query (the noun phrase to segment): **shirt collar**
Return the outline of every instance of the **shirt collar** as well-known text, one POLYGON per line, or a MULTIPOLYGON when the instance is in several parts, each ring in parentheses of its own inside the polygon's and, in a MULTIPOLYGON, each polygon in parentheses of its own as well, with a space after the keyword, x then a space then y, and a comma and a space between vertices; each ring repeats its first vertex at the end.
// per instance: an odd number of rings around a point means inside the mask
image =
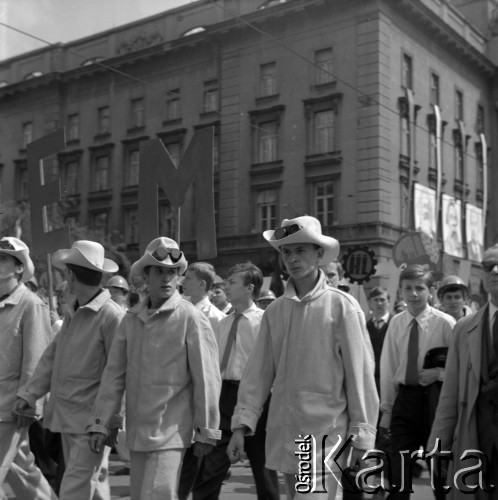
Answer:
MULTIPOLYGON (((247 317, 253 312, 259 310, 259 309, 255 303, 253 302, 248 308, 241 313, 239 313, 243 316, 247 317)), ((230 314, 232 315, 236 313, 236 311, 234 311, 230 314)))
POLYGON ((319 268, 319 278, 314 288, 310 291, 301 299, 298 296, 295 287, 293 278, 290 278, 287 282, 284 292, 284 297, 298 302, 312 300, 320 295, 330 288, 328 284, 326 276, 323 271, 319 268))
MULTIPOLYGON (((128 313, 136 314, 139 317, 145 322, 149 317, 148 310, 150 302, 150 297, 148 294, 144 299, 128 311, 128 313)), ((180 293, 176 289, 172 296, 161 305, 153 316, 162 312, 174 310, 183 299, 180 293)))
MULTIPOLYGON (((85 309, 89 309, 97 312, 112 298, 108 289, 101 289, 101 291, 94 296, 90 301, 83 305, 79 305, 78 310, 85 309)), ((75 314, 75 306, 77 301, 75 298, 70 309, 71 315, 75 314)))
POLYGON ((199 301, 195 304, 195 307, 200 310, 205 307, 208 306, 208 308, 211 304, 211 303, 208 296, 205 296, 199 301))
POLYGON ((1 306, 0 307, 2 307, 7 304, 16 305, 18 304, 25 290, 27 289, 24 283, 20 282, 19 283, 9 295, 2 301, 0 301, 1 306))

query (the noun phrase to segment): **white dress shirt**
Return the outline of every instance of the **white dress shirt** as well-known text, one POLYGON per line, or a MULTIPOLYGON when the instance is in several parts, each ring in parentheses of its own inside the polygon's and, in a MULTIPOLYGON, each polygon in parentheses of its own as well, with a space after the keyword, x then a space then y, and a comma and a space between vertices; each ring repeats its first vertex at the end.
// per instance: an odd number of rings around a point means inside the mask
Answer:
MULTIPOLYGON (((264 311, 260 309, 253 303, 249 308, 242 312, 242 316, 239 321, 236 336, 228 362, 227 367, 221 375, 223 380, 240 380, 250 354, 253 350, 259 331, 259 329, 264 311)), ((220 321, 218 325, 217 337, 219 352, 219 359, 222 360, 227 342, 229 332, 235 317, 235 313, 231 313, 220 321)))
POLYGON ((399 384, 405 384, 405 380, 407 365, 409 337, 413 319, 418 322, 419 338, 418 369, 422 371, 425 355, 430 349, 438 347, 449 347, 451 340, 453 327, 456 322, 454 318, 428 305, 416 318, 407 310, 393 317, 389 324, 382 351, 380 364, 381 372, 381 412, 390 415, 397 395, 399 384))
POLYGON ((210 322, 210 323, 214 333, 217 330, 219 321, 227 315, 221 311, 215 306, 211 302, 207 296, 206 296, 194 305, 195 307, 206 315, 210 322))

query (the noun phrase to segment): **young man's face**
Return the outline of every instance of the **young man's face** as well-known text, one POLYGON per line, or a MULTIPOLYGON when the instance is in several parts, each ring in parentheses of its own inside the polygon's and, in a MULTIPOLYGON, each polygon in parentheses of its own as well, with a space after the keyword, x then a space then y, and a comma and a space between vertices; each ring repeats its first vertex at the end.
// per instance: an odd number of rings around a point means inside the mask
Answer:
POLYGON ((244 285, 244 277, 243 273, 235 273, 230 275, 226 281, 226 294, 228 301, 234 305, 245 302, 249 299, 252 299, 252 295, 253 285, 244 285))
POLYGON ((483 267, 482 274, 483 286, 486 292, 495 296, 498 295, 498 251, 494 249, 485 251, 483 257, 483 261, 491 265, 496 264, 490 269, 486 271, 483 267))
POLYGON ((310 243, 294 243, 294 244, 281 245, 281 254, 283 262, 290 276, 296 281, 302 280, 314 275, 318 268, 318 265, 323 255, 323 248, 317 247, 310 243))
POLYGON ((427 285, 423 278, 409 280, 403 279, 400 286, 401 297, 407 304, 408 311, 415 317, 425 309, 431 296, 432 290, 427 285))
POLYGON ((0 253, 0 283, 9 281, 10 280, 16 278, 16 274, 22 273, 25 267, 17 261, 13 256, 4 253, 0 253))
POLYGON ((326 274, 328 282, 331 286, 337 288, 340 280, 341 278, 338 271, 336 262, 331 262, 324 266, 321 267, 325 274, 326 274))
POLYGON ((148 274, 145 277, 145 281, 148 287, 152 305, 163 302, 169 299, 174 293, 176 291, 179 280, 179 268, 170 268, 159 266, 150 266, 148 274))
POLYGON ((126 303, 126 293, 121 288, 112 286, 109 286, 108 289, 110 293, 111 297, 116 303, 121 304, 126 303))
POLYGON ((388 307, 389 303, 388 296, 387 292, 385 292, 380 295, 374 297, 369 300, 369 306, 375 318, 380 318, 386 314, 388 307))
POLYGON ((228 302, 227 296, 226 295, 223 289, 219 288, 214 288, 211 293, 211 300, 212 302, 216 307, 221 308, 225 307, 228 302))
POLYGON ((441 309, 446 313, 452 315, 459 315, 464 307, 465 301, 464 293, 460 290, 455 290, 453 291, 449 291, 444 293, 441 299, 441 309))
POLYGON ((182 283, 183 291, 186 296, 193 297, 197 297, 205 294, 205 282, 198 278, 197 274, 193 271, 187 270, 182 283))

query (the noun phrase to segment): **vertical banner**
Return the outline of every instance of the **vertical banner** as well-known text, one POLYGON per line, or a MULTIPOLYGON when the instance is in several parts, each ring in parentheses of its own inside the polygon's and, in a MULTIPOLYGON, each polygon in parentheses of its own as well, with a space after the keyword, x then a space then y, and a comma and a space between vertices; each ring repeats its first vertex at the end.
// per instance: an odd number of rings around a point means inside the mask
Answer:
POLYGON ((173 210, 180 208, 189 186, 194 182, 195 220, 197 251, 197 259, 206 259, 215 258, 217 254, 214 209, 214 188, 213 184, 214 174, 213 153, 214 127, 208 127, 197 130, 177 168, 173 162, 162 142, 158 138, 142 142, 140 148, 139 196, 140 248, 142 253, 150 241, 159 236, 158 201, 158 185, 164 190, 173 210))
POLYGON ((28 187, 30 206, 32 238, 32 252, 38 254, 49 254, 60 248, 66 248, 70 247, 69 227, 64 227, 48 232, 47 205, 60 202, 61 198, 60 179, 45 185, 43 175, 43 159, 64 149, 65 145, 64 129, 61 128, 27 145, 28 181, 28 187))
POLYGON ((463 258, 463 247, 461 225, 462 218, 461 201, 443 193, 442 198, 442 208, 443 242, 443 249, 446 254, 457 257, 463 258))
POLYGON ((442 152, 441 148, 442 138, 442 121, 439 106, 435 104, 433 106, 435 119, 436 135, 436 173, 437 173, 435 201, 436 217, 435 233, 437 234, 437 226, 441 195, 442 177, 442 152))
POLYGON ((468 259, 477 262, 481 262, 484 243, 484 226, 483 213, 482 209, 467 202, 466 207, 466 232, 467 254, 468 259))
POLYGON ((436 191, 430 188, 415 182, 414 187, 414 220, 416 230, 421 232, 433 239, 435 241, 437 241, 437 225, 436 196, 436 191))

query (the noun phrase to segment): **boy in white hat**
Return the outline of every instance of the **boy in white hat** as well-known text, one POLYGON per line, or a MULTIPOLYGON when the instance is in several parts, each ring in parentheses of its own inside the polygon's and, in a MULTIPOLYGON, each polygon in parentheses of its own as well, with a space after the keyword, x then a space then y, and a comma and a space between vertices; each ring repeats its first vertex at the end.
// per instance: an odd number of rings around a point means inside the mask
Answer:
MULTIPOLYGON (((59 250, 51 257, 55 267, 65 266, 69 292, 75 296, 75 301, 65 312, 62 327, 55 340, 43 355, 34 373, 17 393, 16 410, 21 411, 33 406, 36 400, 50 391, 50 396, 44 416, 44 425, 52 431, 61 433, 66 468, 61 484, 59 496, 64 500, 91 500, 97 485, 103 457, 103 450, 96 455, 89 450, 85 431, 98 390, 114 337, 124 312, 111 298, 109 291, 101 286, 103 273, 118 271, 117 263, 105 258, 103 246, 93 241, 81 240, 75 242, 70 249, 59 250)), ((121 423, 120 418, 116 415, 112 425, 116 432, 121 423)), ((110 490, 107 481, 100 489, 106 490, 105 496, 110 497, 110 490)))
MULTIPOLYGON (((267 427, 266 454, 266 467, 284 473, 287 498, 334 499, 340 472, 332 459, 328 463, 334 474, 320 468, 324 466, 321 453, 323 446, 324 460, 341 439, 340 448, 349 436, 353 436, 351 460, 351 467, 360 465, 363 452, 374 447, 378 412, 378 398, 375 386, 373 353, 366 329, 364 315, 357 301, 349 295, 328 285, 326 276, 318 265, 335 260, 339 252, 338 240, 323 235, 319 221, 308 215, 284 221, 278 229, 264 232, 263 237, 279 252, 290 276, 283 295, 275 300, 265 312, 255 347, 248 362, 239 387, 238 400, 232 422, 233 435, 227 451, 232 463, 244 457, 244 435, 253 433, 268 395, 272 392, 267 427), (311 436, 316 440, 315 459, 318 466, 316 471, 300 467, 299 440, 311 436), (322 476, 326 484, 322 490, 322 476)), ((338 464, 345 464, 343 455, 338 464)))
POLYGON ((33 410, 17 414, 17 421, 13 409, 17 390, 32 374, 42 354, 49 344, 51 339, 50 319, 48 309, 41 299, 29 290, 25 285, 34 275, 34 266, 25 243, 15 237, 3 237, 0 241, 0 422, 0 497, 2 484, 5 479, 19 499, 28 499, 35 498, 43 500, 57 498, 39 469, 35 465, 28 441, 28 428, 33 420, 41 416, 41 402, 33 406, 33 410))
POLYGON ((208 318, 191 303, 183 299, 177 290, 179 278, 187 267, 187 261, 175 241, 162 236, 149 243, 144 254, 131 268, 130 276, 142 274, 150 293, 141 302, 129 310, 121 325, 110 355, 89 427, 91 449, 98 454, 109 431, 112 415, 119 409, 124 390, 126 394, 127 441, 130 452, 130 496, 132 500, 165 500, 177 498, 178 480, 183 456, 194 435, 194 454, 199 457, 208 453, 220 437, 218 403, 221 385, 216 341, 208 318))

